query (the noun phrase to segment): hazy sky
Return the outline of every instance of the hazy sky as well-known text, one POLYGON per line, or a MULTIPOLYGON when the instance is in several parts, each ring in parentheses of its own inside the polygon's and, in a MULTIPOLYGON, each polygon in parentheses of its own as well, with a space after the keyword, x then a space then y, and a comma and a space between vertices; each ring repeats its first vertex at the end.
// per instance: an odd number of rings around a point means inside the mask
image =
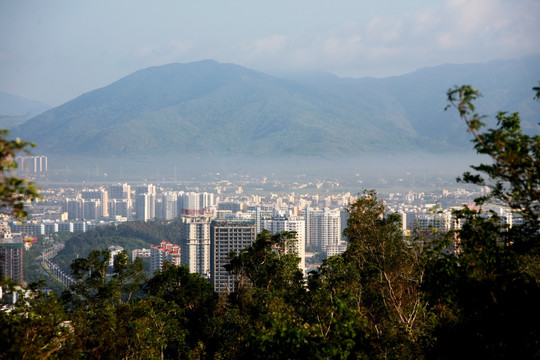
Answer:
POLYGON ((482 62, 500 58, 511 58, 540 52, 540 0, 534 0, 316 0, 230 1, 138 0, 46 1, 0 0, 0 90, 57 106, 81 94, 109 84, 137 70, 151 66, 208 59, 239 64, 257 70, 273 73, 298 70, 330 72, 340 76, 360 77, 369 76, 381 77, 406 73, 422 67, 450 63, 482 62))

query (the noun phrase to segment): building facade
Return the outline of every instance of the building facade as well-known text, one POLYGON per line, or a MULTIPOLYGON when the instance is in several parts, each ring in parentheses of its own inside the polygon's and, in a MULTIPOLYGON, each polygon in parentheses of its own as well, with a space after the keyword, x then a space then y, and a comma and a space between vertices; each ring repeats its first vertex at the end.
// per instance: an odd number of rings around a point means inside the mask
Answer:
POLYGON ((152 245, 150 252, 150 270, 152 274, 156 271, 162 269, 163 265, 166 261, 172 264, 177 266, 181 264, 181 247, 166 241, 162 241, 159 245, 152 245))
POLYGON ((206 278, 210 278, 210 224, 213 218, 213 214, 209 211, 201 210, 192 210, 181 215, 181 240, 180 244, 182 249, 182 265, 187 265, 191 273, 198 273, 206 278))
POLYGON ((306 225, 304 217, 298 216, 274 216, 269 219, 264 219, 262 222, 262 228, 268 230, 273 234, 285 231, 296 233, 296 241, 291 243, 289 249, 287 249, 287 253, 294 253, 300 258, 300 262, 299 266, 302 271, 305 271, 305 247, 306 243, 305 230, 306 225))
POLYGON ((10 227, 7 222, 2 222, 0 225, 0 276, 5 277, 18 282, 24 282, 24 242, 21 236, 16 236, 12 235, 10 227))
POLYGON ((305 232, 306 236, 306 242, 308 246, 312 246, 320 249, 326 252, 329 245, 340 245, 342 236, 341 223, 341 215, 339 209, 330 209, 326 208, 322 210, 313 210, 309 208, 305 210, 305 216, 306 228, 305 232))
POLYGON ((233 292, 235 288, 235 277, 227 272, 224 267, 228 262, 231 251, 238 253, 243 249, 252 245, 256 238, 256 225, 254 220, 213 220, 210 226, 211 240, 211 273, 210 280, 213 282, 215 291, 221 293, 233 292))

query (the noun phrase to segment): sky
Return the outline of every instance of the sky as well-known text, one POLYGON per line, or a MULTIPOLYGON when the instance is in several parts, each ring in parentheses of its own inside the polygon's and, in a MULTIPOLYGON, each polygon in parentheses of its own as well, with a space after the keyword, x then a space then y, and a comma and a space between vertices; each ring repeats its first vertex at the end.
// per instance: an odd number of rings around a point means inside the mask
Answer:
POLYGON ((183 63, 207 59, 236 64, 271 74, 305 71, 329 72, 342 77, 384 77, 404 74, 424 67, 450 63, 467 63, 514 58, 540 53, 540 0, 333 0, 276 0, 270 1, 236 0, 223 1, 211 0, 190 1, 184 0, 96 0, 88 1, 66 0, 1 0, 0 5, 0 90, 54 106, 60 105, 84 93, 107 85, 139 69, 176 62, 183 63))

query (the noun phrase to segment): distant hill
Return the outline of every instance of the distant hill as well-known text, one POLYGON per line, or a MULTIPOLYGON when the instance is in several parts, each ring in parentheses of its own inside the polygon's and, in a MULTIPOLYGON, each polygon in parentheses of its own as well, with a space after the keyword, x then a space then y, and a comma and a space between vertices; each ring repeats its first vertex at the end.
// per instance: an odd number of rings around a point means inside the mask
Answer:
POLYGON ((51 108, 51 106, 44 103, 23 98, 15 95, 0 91, 0 128, 5 129, 11 129, 36 116, 51 108))
POLYGON ((18 127, 13 133, 38 144, 37 152, 48 154, 65 154, 89 156, 123 156, 192 154, 209 155, 247 154, 254 155, 351 155, 426 150, 438 152, 456 151, 465 145, 470 148, 469 138, 455 112, 444 112, 447 90, 454 85, 471 84, 480 89, 487 97, 478 109, 493 113, 496 109, 518 110, 524 115, 526 127, 533 129, 540 109, 540 105, 534 103, 531 89, 540 77, 540 56, 517 60, 499 61, 482 64, 446 65, 423 69, 407 75, 381 79, 360 79, 340 78, 329 75, 307 75, 285 78, 274 77, 233 64, 224 64, 209 60, 185 64, 172 64, 140 70, 106 87, 92 91, 31 119, 18 127))

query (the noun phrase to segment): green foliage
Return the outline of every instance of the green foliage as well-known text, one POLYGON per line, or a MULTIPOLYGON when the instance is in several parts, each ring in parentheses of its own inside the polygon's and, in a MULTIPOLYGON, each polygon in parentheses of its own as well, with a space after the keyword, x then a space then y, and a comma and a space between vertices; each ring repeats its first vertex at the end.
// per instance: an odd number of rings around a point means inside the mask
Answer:
POLYGON ((464 220, 463 227, 455 233, 459 239, 459 252, 440 257, 429 266, 424 287, 429 302, 434 305, 433 310, 440 319, 434 333, 438 340, 433 349, 432 356, 439 358, 452 358, 470 356, 478 358, 506 357, 532 358, 538 352, 538 337, 537 324, 540 319, 540 312, 537 305, 540 300, 540 289, 536 280, 520 270, 516 254, 508 244, 511 234, 496 215, 486 218, 474 211, 466 209, 456 214, 459 219, 464 220), (464 344, 464 347, 455 347, 456 343, 464 344))
POLYGON ((19 306, 9 313, 0 312, 0 358, 5 359, 60 359, 73 358, 77 356, 75 335, 70 324, 71 317, 63 308, 56 297, 39 292, 35 292, 33 297, 19 301, 19 306))
POLYGON ((251 286, 268 290, 277 291, 283 290, 288 291, 296 291, 302 285, 302 274, 298 267, 300 259, 296 255, 286 252, 293 245, 290 243, 296 241, 296 233, 292 232, 284 232, 272 235, 268 230, 264 229, 257 237, 255 243, 251 246, 241 251, 238 255, 233 253, 226 268, 231 273, 237 277, 238 281, 238 286, 241 291, 246 288, 251 286))
POLYGON ((462 224, 462 228, 450 234, 457 243, 457 252, 448 254, 443 254, 429 265, 423 288, 434 313, 438 319, 433 334, 438 340, 426 352, 433 358, 456 358, 466 356, 476 358, 534 358, 539 356, 538 333, 540 290, 537 273, 523 268, 523 259, 538 264, 540 260, 538 252, 540 224, 538 220, 539 213, 538 194, 540 183, 539 173, 540 137, 525 135, 521 130, 519 115, 499 112, 497 116, 498 128, 481 132, 485 125, 480 119, 485 117, 476 114, 473 102, 479 95, 478 91, 467 85, 448 91, 450 106, 456 107, 473 135, 476 150, 491 157, 494 162, 472 167, 489 177, 485 180, 480 174, 464 173, 463 181, 490 187, 492 192, 476 201, 481 205, 491 201, 506 205, 524 218, 524 225, 509 228, 498 216, 465 209, 455 212, 455 216, 462 224))
POLYGON ((357 201, 350 205, 348 225, 344 232, 348 239, 348 249, 342 256, 349 274, 355 275, 343 284, 355 284, 357 302, 359 311, 366 317, 368 328, 367 332, 375 339, 375 352, 379 354, 392 354, 390 357, 413 358, 419 355, 421 351, 413 345, 425 331, 426 304, 421 291, 426 264, 431 258, 430 245, 425 238, 420 236, 406 240, 401 231, 400 217, 395 214, 386 214, 384 203, 378 199, 374 191, 366 191, 357 201))
POLYGON ((465 72, 476 83, 492 84, 494 79, 503 84, 502 90, 494 89, 490 106, 498 106, 503 100, 518 107, 525 100, 517 90, 523 87, 521 77, 500 78, 499 74, 510 68, 528 78, 536 78, 538 71, 538 57, 501 63, 483 64, 479 69, 474 65, 426 69, 407 75, 385 79, 355 79, 326 76, 312 76, 294 81, 275 78, 234 65, 206 61, 187 64, 173 64, 145 69, 132 74, 108 86, 85 94, 22 124, 18 130, 40 145, 48 153, 64 154, 67 147, 72 155, 141 157, 186 154, 206 154, 307 155, 357 155, 409 149, 435 151, 460 150, 467 140, 462 128, 449 121, 450 115, 440 113, 445 101, 440 97, 447 83, 464 77, 465 72))
POLYGON ((112 245, 122 246, 128 253, 137 248, 149 248, 153 245, 157 245, 163 240, 175 243, 179 243, 180 226, 179 220, 169 222, 159 221, 150 221, 146 222, 138 221, 124 223, 116 225, 101 226, 88 232, 75 234, 65 243, 65 247, 59 253, 55 260, 62 268, 67 269, 72 261, 78 257, 86 257, 92 250, 106 248, 112 245))
POLYGON ((213 286, 208 280, 203 278, 198 274, 190 273, 188 268, 184 266, 175 266, 166 263, 161 271, 157 271, 153 278, 148 281, 145 287, 148 294, 163 301, 174 309, 174 313, 170 314, 170 318, 175 321, 175 326, 170 329, 165 340, 166 355, 177 358, 189 358, 188 354, 200 358, 209 351, 211 332, 218 300, 217 294, 213 290, 213 286), (181 339, 177 339, 174 335, 179 329, 185 334, 181 339))
POLYGON ((35 146, 33 143, 27 142, 20 139, 11 140, 7 139, 9 131, 0 129, 0 174, 2 174, 0 181, 0 213, 14 216, 19 219, 25 219, 28 215, 24 208, 25 201, 34 201, 40 198, 37 188, 33 182, 17 177, 11 172, 19 166, 15 160, 19 153, 28 153, 28 148, 35 146))
POLYGON ((489 164, 482 164, 470 167, 487 177, 487 179, 480 174, 465 173, 460 181, 489 187, 491 191, 486 195, 477 199, 476 202, 481 205, 490 201, 495 201, 506 205, 521 214, 525 221, 525 226, 521 228, 529 231, 525 234, 528 239, 516 239, 521 246, 525 241, 527 246, 538 246, 540 238, 536 232, 540 218, 540 135, 528 135, 523 132, 520 125, 520 116, 516 113, 498 112, 496 117, 498 127, 481 132, 486 125, 480 120, 486 117, 475 113, 474 100, 481 96, 479 92, 468 85, 448 90, 448 99, 450 103, 447 108, 451 106, 457 108, 461 117, 474 137, 473 141, 476 151, 480 154, 489 155, 493 161, 489 164))

